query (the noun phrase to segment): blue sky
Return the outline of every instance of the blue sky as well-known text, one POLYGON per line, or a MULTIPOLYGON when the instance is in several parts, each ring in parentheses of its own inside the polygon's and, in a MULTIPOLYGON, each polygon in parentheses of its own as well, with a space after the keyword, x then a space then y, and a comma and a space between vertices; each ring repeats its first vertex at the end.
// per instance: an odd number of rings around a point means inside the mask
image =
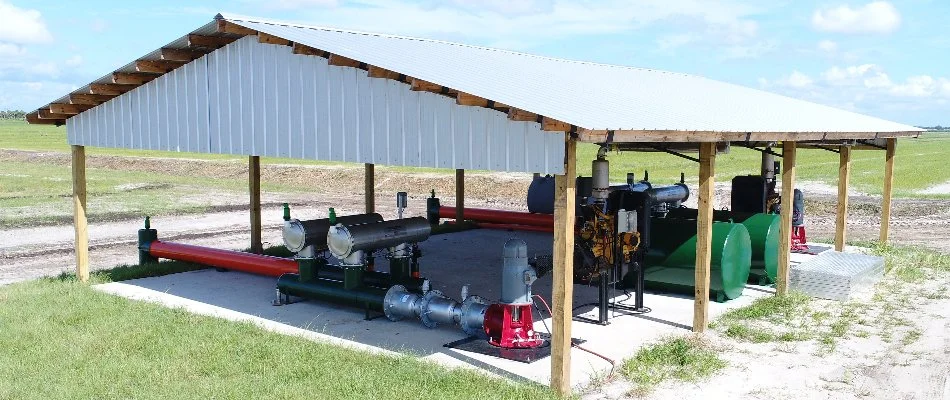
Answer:
POLYGON ((914 125, 950 124, 950 0, 869 1, 865 0, 601 0, 597 1, 519 0, 360 0, 313 0, 151 1, 117 2, 102 1, 0 0, 0 108, 32 110, 210 21, 218 11, 360 30, 418 36, 504 48, 551 56, 690 73, 792 96, 914 125))

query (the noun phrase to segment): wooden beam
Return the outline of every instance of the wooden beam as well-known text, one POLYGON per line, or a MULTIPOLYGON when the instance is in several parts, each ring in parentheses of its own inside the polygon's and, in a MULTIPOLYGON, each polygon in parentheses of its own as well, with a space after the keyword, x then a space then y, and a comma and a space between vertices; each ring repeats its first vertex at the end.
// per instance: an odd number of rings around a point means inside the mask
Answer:
POLYGON ((848 200, 848 191, 850 178, 851 162, 851 148, 848 146, 839 146, 839 160, 838 197, 836 214, 835 237, 835 251, 843 251, 846 241, 848 200))
POLYGON ((455 218, 458 224, 465 220, 464 219, 465 188, 464 173, 464 169, 456 169, 455 181, 456 191, 456 214, 455 218))
POLYGON ((514 121, 536 122, 538 119, 538 115, 530 112, 515 108, 510 108, 508 112, 508 119, 514 121))
POLYGON ((341 66, 346 67, 361 68, 362 63, 356 60, 345 57, 340 55, 334 54, 330 54, 328 60, 328 64, 334 66, 341 66))
POLYGON ((257 31, 252 29, 241 26, 225 20, 217 20, 217 32, 220 33, 235 34, 244 36, 249 35, 256 35, 257 31))
POLYGON ((887 139, 886 147, 885 164, 884 185, 882 197, 882 208, 880 234, 879 240, 881 244, 888 244, 889 228, 892 202, 893 182, 896 148, 896 138, 887 139))
POLYGON ((69 95, 71 105, 72 104, 79 104, 96 106, 117 97, 114 95, 90 94, 82 93, 74 93, 69 95))
POLYGON ((260 179, 260 156, 249 156, 249 180, 250 220, 250 227, 251 239, 250 248, 252 253, 263 254, 262 233, 261 198, 260 179))
POLYGON ((382 68, 370 65, 368 68, 368 76, 372 78, 381 78, 395 80, 400 80, 400 77, 404 79, 404 75, 400 74, 397 72, 392 71, 382 68))
POLYGON ((542 130, 547 131, 555 131, 568 132, 572 130, 573 126, 570 124, 551 118, 547 117, 543 117, 541 123, 542 130))
POLYGON ((115 72, 113 75, 113 83, 117 84, 136 85, 142 85, 156 78, 161 75, 149 73, 133 73, 115 72))
POLYGON ((200 47, 216 49, 231 43, 236 40, 236 38, 224 36, 210 36, 194 34, 188 34, 188 47, 200 47))
POLYGON ((261 32, 258 35, 258 39, 259 43, 268 44, 282 45, 289 46, 293 43, 291 41, 280 37, 261 32))
POLYGON ((456 102, 458 105, 469 106, 488 107, 489 101, 483 98, 463 92, 459 92, 456 98, 456 102))
POLYGON ((72 116, 67 114, 59 114, 53 113, 49 110, 45 109, 37 110, 37 114, 36 114, 39 119, 58 120, 64 120, 72 116))
POLYGON ((715 197, 715 171, 716 143, 701 143, 699 158, 699 179, 698 200, 697 233, 695 267, 695 286, 693 332, 701 333, 705 331, 708 325, 708 313, 710 293, 709 288, 710 282, 713 212, 715 197))
POLYGON ((319 56, 325 58, 329 56, 327 52, 308 46, 298 43, 293 43, 293 48, 292 53, 294 54, 315 56, 319 56))
POLYGON ((186 62, 182 61, 160 60, 136 60, 136 69, 138 72, 155 73, 163 74, 185 65, 186 62))
POLYGON ((375 179, 374 164, 370 163, 364 163, 364 199, 365 209, 367 214, 375 212, 375 179))
POLYGON ((782 143, 783 154, 782 173, 782 185, 781 200, 782 204, 780 216, 780 235, 778 261, 778 272, 776 286, 776 295, 784 295, 788 293, 788 286, 790 263, 793 203, 796 168, 796 142, 787 141, 782 143))
POLYGON ((73 206, 74 227, 75 239, 74 244, 76 260, 76 276, 80 281, 85 282, 89 280, 88 233, 88 223, 86 213, 86 163, 84 147, 77 145, 71 145, 72 168, 73 206))
MULTIPOLYGON (((54 125, 59 126, 65 124, 65 118, 61 119, 44 119, 39 116, 38 113, 31 113, 24 116, 28 124, 45 125, 54 125)), ((67 115, 66 118, 71 117, 71 115, 67 115)))
POLYGON ((110 95, 117 96, 125 93, 135 88, 135 85, 107 84, 95 83, 89 84, 89 92, 92 94, 106 95, 110 95))
POLYGON ((51 103, 50 106, 50 112, 57 114, 75 115, 93 108, 93 105, 72 104, 51 103))
POLYGON ((443 86, 417 78, 412 78, 410 90, 415 91, 423 91, 437 93, 441 93, 443 90, 443 86))
POLYGON ((886 132, 882 133, 874 132, 751 132, 684 131, 668 130, 599 130, 579 129, 578 138, 581 142, 596 143, 603 143, 607 141, 608 132, 613 132, 612 142, 617 143, 672 142, 754 142, 801 141, 842 140, 853 139, 869 139, 910 136, 919 136, 920 132, 913 131, 907 132, 886 132))
POLYGON ((553 314, 551 319, 552 327, 551 350, 551 388, 565 398, 571 395, 570 373, 571 369, 571 324, 573 316, 573 278, 576 181, 576 140, 568 139, 565 144, 564 174, 555 176, 555 193, 552 290, 553 314))
POLYGON ((209 51, 193 49, 183 49, 161 48, 161 59, 165 60, 189 62, 199 58, 207 54, 209 51))

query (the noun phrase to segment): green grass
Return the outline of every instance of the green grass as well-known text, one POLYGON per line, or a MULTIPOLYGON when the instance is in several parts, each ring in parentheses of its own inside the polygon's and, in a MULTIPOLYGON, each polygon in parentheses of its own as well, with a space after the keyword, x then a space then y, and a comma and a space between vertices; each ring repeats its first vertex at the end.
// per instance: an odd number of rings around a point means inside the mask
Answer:
MULTIPOLYGON (((433 399, 469 398, 476 392, 480 398, 503 399, 555 398, 549 390, 539 385, 504 381, 471 370, 449 369, 421 361, 410 355, 388 356, 378 355, 265 331, 249 323, 237 323, 101 293, 68 277, 37 280, 0 287, 0 378, 0 399, 68 399, 81 398, 114 399, 203 399, 207 398, 238 399, 261 398, 298 399, 330 398, 337 399, 433 399)), ((136 275, 142 271, 127 270, 97 273, 93 279, 101 283, 117 277, 136 275)))
POLYGON ((634 393, 640 395, 646 394, 663 381, 673 379, 688 382, 695 382, 713 375, 727 365, 710 346, 697 337, 675 337, 665 339, 657 343, 641 348, 635 356, 624 361, 620 372, 634 384, 634 393))
MULTIPOLYGON (((944 162, 950 155, 950 133, 928 133, 917 139, 910 138, 898 140, 896 169, 895 195, 903 197, 931 197, 946 198, 950 195, 920 195, 917 191, 946 182, 950 176, 950 163, 944 162)), ((695 182, 698 168, 696 163, 663 153, 611 153, 607 156, 611 163, 611 180, 624 182, 627 172, 633 172, 641 179, 644 170, 650 170, 651 181, 663 184, 679 181, 680 172, 685 172, 688 181, 695 182)), ((26 150, 66 152, 65 128, 42 125, 27 125, 24 121, 0 120, 0 148, 26 150)), ((854 151, 853 158, 852 188, 874 194, 880 194, 883 188, 883 151, 854 151)), ((798 160, 798 179, 833 184, 837 182, 838 155, 824 150, 800 150, 798 160)), ((729 154, 717 156, 717 180, 725 182, 737 175, 759 173, 760 152, 733 146, 729 154)), ((244 160, 243 156, 115 149, 88 148, 88 155, 108 155, 187 158, 219 160, 244 160)), ((578 148, 578 174, 590 176, 590 161, 596 157, 597 145, 581 143, 578 148)), ((262 162, 308 165, 333 164, 328 162, 293 159, 265 158, 262 162)), ((443 169, 398 167, 393 170, 416 172, 454 172, 443 169)))

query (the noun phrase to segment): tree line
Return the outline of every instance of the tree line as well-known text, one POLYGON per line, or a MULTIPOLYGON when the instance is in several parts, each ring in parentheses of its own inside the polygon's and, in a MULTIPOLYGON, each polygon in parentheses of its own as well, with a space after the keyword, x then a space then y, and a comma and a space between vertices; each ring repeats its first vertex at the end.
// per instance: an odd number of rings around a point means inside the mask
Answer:
POLYGON ((21 120, 25 119, 26 112, 21 110, 0 110, 0 119, 6 119, 21 120))

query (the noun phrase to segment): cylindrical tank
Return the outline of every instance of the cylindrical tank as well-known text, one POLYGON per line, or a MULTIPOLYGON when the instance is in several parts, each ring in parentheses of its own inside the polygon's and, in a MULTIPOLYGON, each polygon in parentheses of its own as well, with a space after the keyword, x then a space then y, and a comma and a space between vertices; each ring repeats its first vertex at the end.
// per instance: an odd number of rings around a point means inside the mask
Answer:
POLYGON ((385 248, 408 242, 419 242, 427 239, 432 231, 427 218, 421 217, 408 218, 372 223, 352 225, 337 224, 329 229, 327 237, 327 247, 336 258, 343 259, 358 251, 385 248))
MULTIPOLYGON (((316 251, 327 250, 327 234, 331 226, 328 218, 322 219, 308 220, 304 221, 293 219, 284 222, 282 234, 285 247, 290 251, 296 253, 311 245, 315 246, 316 251)), ((336 217, 336 223, 347 225, 370 223, 383 221, 382 215, 375 213, 370 213, 336 217)))
POLYGON ((505 243, 503 252, 502 287, 500 301, 502 303, 512 305, 519 305, 532 304, 532 299, 531 284, 536 276, 534 269, 528 265, 527 246, 523 240, 517 239, 510 239, 505 243))
MULTIPOLYGON (((696 239, 697 225, 695 220, 686 220, 654 218, 651 223, 653 241, 651 247, 645 258, 645 284, 648 289, 694 294, 695 290, 696 239)), ((741 224, 726 222, 714 222, 712 226, 712 236, 710 278, 710 294, 719 301, 736 298, 741 295, 749 275, 752 252, 748 230, 741 224)))
POLYGON ((554 210, 554 204, 555 178, 550 175, 535 177, 529 186, 527 194, 527 207, 529 212, 534 213, 553 214, 554 210))
POLYGON ((592 161, 592 196, 596 201, 605 202, 609 194, 610 189, 609 176, 609 162, 605 159, 599 158, 592 161))
MULTIPOLYGON (((780 217, 776 214, 754 213, 739 213, 723 210, 715 210, 712 217, 716 221, 730 221, 740 223, 746 227, 749 232, 752 255, 752 282, 760 282, 763 276, 770 282, 775 282, 777 274, 780 217)), ((670 209, 667 219, 684 219, 695 220, 698 213, 697 209, 685 208, 670 209)))
MULTIPOLYGON (((766 181, 770 181, 775 179, 775 156, 769 152, 763 151, 761 157, 761 175, 766 181)), ((770 150, 770 148, 766 148, 766 150, 770 150)))
POLYGON ((678 183, 673 185, 661 187, 653 187, 644 191, 644 193, 648 194, 654 203, 672 203, 683 202, 687 200, 689 196, 689 188, 684 184, 678 183))

